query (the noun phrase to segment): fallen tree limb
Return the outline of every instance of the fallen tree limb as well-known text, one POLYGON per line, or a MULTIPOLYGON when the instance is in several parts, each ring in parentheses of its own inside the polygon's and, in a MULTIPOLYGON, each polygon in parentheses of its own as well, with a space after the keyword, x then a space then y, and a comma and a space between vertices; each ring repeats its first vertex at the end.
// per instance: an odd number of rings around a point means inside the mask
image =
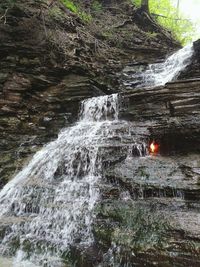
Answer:
POLYGON ((132 20, 130 19, 128 20, 126 20, 122 23, 112 27, 116 28, 121 28, 128 24, 128 23, 132 23, 132 20))
POLYGON ((5 25, 7 21, 7 17, 6 16, 9 9, 8 7, 5 11, 4 15, 0 17, 0 22, 3 18, 4 19, 4 23, 5 25))

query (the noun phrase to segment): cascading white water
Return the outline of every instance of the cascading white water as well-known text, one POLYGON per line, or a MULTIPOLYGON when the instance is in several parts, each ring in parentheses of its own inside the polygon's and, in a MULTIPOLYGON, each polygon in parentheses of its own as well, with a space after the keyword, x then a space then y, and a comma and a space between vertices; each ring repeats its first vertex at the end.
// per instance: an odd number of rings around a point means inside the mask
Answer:
POLYGON ((175 53, 168 57, 164 63, 152 64, 149 66, 149 70, 145 71, 143 74, 144 79, 144 83, 149 86, 154 86, 163 85, 170 81, 177 76, 180 72, 182 70, 189 64, 191 56, 192 56, 193 52, 193 47, 192 45, 188 45, 175 53))
MULTIPOLYGON (((128 123, 118 120, 118 95, 113 95, 87 99, 81 103, 80 120, 73 126, 64 130, 59 134, 58 139, 50 143, 37 153, 26 167, 13 179, 4 187, 0 193, 0 223, 6 231, 0 243, 0 255, 9 255, 13 253, 13 246, 17 246, 17 254, 14 262, 14 266, 28 266, 27 257, 32 262, 40 266, 61 266, 58 259, 66 252, 71 244, 76 243, 87 245, 93 241, 93 236, 91 230, 94 214, 92 212, 99 197, 98 184, 101 177, 102 169, 101 158, 99 154, 99 148, 106 146, 110 139, 117 135, 119 139, 119 143, 122 144, 119 133, 121 128, 124 135, 130 136, 128 123)), ((145 149, 138 145, 133 143, 138 150, 145 149)), ((127 147, 127 154, 129 153, 130 147, 127 147)), ((112 146, 116 145, 113 140, 112 146)))
POLYGON ((193 45, 192 44, 186 46, 178 51, 167 58, 165 62, 162 63, 150 64, 145 71, 141 72, 137 72, 132 75, 128 75, 130 80, 126 81, 125 80, 125 85, 136 85, 136 87, 152 87, 157 86, 164 85, 168 82, 171 81, 176 78, 179 73, 186 68, 186 67, 190 62, 191 57, 193 53, 193 45))
MULTIPOLYGON (((82 102, 79 121, 73 126, 64 130, 59 134, 58 139, 50 143, 37 153, 25 168, 0 191, 0 231, 1 235, 0 248, 0 255, 12 256, 16 252, 16 257, 12 266, 22 267, 33 266, 32 263, 38 266, 62 266, 62 257, 72 244, 76 243, 88 246, 93 242, 92 225, 95 216, 93 211, 100 195, 98 188, 102 175, 102 160, 100 150, 108 145, 126 147, 128 157, 133 154, 133 148, 137 156, 142 156, 147 152, 144 144, 133 139, 133 133, 130 129, 130 123, 118 120, 118 95, 91 98, 82 102)), ((142 82, 141 86, 152 86, 164 84, 174 78, 188 63, 193 51, 192 46, 187 46, 167 59, 165 63, 150 65, 149 70, 140 75, 142 82)), ((134 127, 134 134, 137 135, 137 127, 134 127)))

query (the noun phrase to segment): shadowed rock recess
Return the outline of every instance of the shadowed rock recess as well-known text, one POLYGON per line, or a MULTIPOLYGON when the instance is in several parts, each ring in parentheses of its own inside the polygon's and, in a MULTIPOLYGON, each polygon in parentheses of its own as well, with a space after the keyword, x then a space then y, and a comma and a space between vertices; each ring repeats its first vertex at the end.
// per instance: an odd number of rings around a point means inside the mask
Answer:
POLYGON ((149 64, 161 63, 181 47, 169 33, 127 1, 95 1, 73 1, 80 11, 74 13, 59 1, 6 0, 4 4, 0 4, 0 195, 0 252, 9 267, 14 256, 14 266, 21 266, 19 261, 26 262, 30 260, 38 266, 62 267, 123 267, 127 266, 200 267, 200 42, 196 41, 184 67, 170 82, 158 86, 142 83, 143 73, 149 73, 149 64), (150 155, 148 147, 154 140, 159 146, 159 153, 150 155), (52 140, 56 139, 39 152, 22 173, 16 176, 36 152, 52 140), (8 183, 15 176, 13 185, 8 183), (1 190, 6 183, 8 188, 1 190), (59 131, 64 128, 58 136, 59 131))

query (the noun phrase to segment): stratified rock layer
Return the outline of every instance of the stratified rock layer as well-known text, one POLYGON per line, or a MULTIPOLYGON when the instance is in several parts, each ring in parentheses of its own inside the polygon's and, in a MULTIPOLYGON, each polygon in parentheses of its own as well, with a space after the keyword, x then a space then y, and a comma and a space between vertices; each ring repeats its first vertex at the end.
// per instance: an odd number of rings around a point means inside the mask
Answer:
POLYGON ((103 199, 98 209, 97 224, 94 231, 99 244, 106 252, 104 266, 107 266, 109 258, 113 259, 112 264, 125 266, 127 263, 132 266, 200 266, 200 235, 199 228, 200 218, 199 214, 200 210, 200 160, 200 83, 198 78, 170 82, 163 87, 129 89, 122 94, 124 105, 121 111, 121 118, 129 121, 135 125, 136 130, 139 126, 147 131, 139 131, 149 145, 153 141, 159 145, 159 153, 150 154, 146 157, 138 157, 137 153, 132 152, 129 157, 105 169, 105 182, 103 188, 103 199))
POLYGON ((117 3, 106 1, 102 6, 102 10, 97 12, 91 8, 88 11, 88 6, 81 1, 77 1, 83 11, 91 20, 87 21, 73 13, 58 1, 27 1, 17 0, 14 5, 8 1, 0 5, 0 12, 2 16, 0 23, 0 37, 1 41, 0 52, 0 130, 0 149, 1 153, 0 166, 0 182, 1 186, 19 170, 30 155, 36 151, 44 144, 55 138, 59 130, 76 120, 79 107, 80 100, 93 96, 111 93, 118 90, 118 83, 115 75, 128 61, 145 58, 147 54, 150 61, 158 57, 162 58, 169 50, 179 46, 173 39, 165 36, 159 31, 151 37, 141 23, 140 19, 136 16, 135 9, 124 1, 117 3))
MULTIPOLYGON (((0 51, 1 65, 0 78, 0 184, 1 188, 20 169, 27 159, 44 144, 55 138, 61 128, 68 126, 76 120, 80 101, 89 97, 119 91, 119 83, 116 74, 129 62, 138 66, 162 60, 165 54, 180 46, 149 23, 146 29, 141 16, 122 1, 114 7, 110 5, 110 1, 103 1, 104 9, 89 23, 84 22, 77 16, 55 1, 45 1, 41 4, 36 1, 17 1, 16 5, 8 9, 5 17, 1 20, 0 31, 1 44, 0 51), (157 30, 154 34, 150 33, 157 30)), ((200 100, 199 45, 197 41, 191 65, 179 76, 179 81, 172 82, 163 87, 127 90, 123 88, 120 117, 132 123, 132 132, 137 130, 137 134, 148 144, 154 140, 160 145, 159 154, 142 158, 135 147, 127 158, 121 147, 108 147, 103 159, 104 169, 102 182, 100 189, 102 198, 96 210, 97 218, 93 230, 96 242, 93 247, 86 249, 78 246, 72 247, 72 255, 76 260, 78 266, 94 266, 101 261, 106 266, 128 263, 132 266, 188 266, 200 266, 199 248, 200 244, 199 221, 199 199, 200 164, 199 160, 200 142, 200 100), (113 258, 115 262, 108 262, 113 258)), ((125 140, 128 144, 132 140, 125 140)))

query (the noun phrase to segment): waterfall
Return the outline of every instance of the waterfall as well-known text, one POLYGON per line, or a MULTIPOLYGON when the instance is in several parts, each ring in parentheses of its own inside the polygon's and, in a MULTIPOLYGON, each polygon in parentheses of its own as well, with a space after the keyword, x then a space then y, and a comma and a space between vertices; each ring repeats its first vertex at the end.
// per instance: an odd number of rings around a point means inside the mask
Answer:
MULTIPOLYGON (((134 123, 119 120, 119 111, 118 94, 103 96, 87 99, 82 102, 78 122, 72 126, 62 130, 56 140, 48 144, 35 155, 28 165, 11 180, 0 192, 0 255, 8 257, 15 255, 13 266, 43 266, 56 267, 63 266, 62 261, 63 256, 69 252, 72 245, 90 246, 94 242, 92 227, 95 217, 94 209, 100 198, 99 186, 103 177, 103 157, 105 160, 106 148, 116 148, 125 151, 127 159, 133 156, 145 156, 148 152, 142 136, 148 135, 142 131, 149 131, 144 127, 140 128, 134 123)), ((151 65, 144 73, 135 75, 143 79, 140 86, 152 86, 164 84, 175 77, 188 63, 193 51, 192 46, 187 46, 171 56, 164 63, 151 65)))
POLYGON ((129 72, 127 80, 125 77, 125 82, 123 83, 127 86, 136 86, 137 88, 142 87, 147 87, 162 86, 176 78, 180 72, 186 68, 186 67, 190 62, 190 60, 193 54, 193 45, 191 44, 179 50, 170 56, 162 63, 150 64, 145 71, 139 72, 141 71, 137 71, 131 75, 129 72))
MULTIPOLYGON (((40 266, 60 266, 57 259, 61 257, 68 249, 72 244, 77 243, 87 246, 93 242, 92 227, 92 223, 95 216, 93 210, 99 198, 98 184, 102 177, 102 164, 100 148, 108 146, 108 144, 113 138, 112 146, 119 145, 123 145, 123 138, 125 138, 124 146, 127 148, 127 156, 130 152, 130 144, 127 145, 127 139, 131 137, 131 133, 128 122, 118 120, 118 96, 114 94, 109 96, 102 96, 88 99, 82 102, 79 121, 73 126, 62 130, 57 139, 46 145, 43 149, 36 153, 30 163, 3 188, 0 193, 0 225, 4 232, 3 236, 0 243, 0 255, 11 255, 17 252, 16 256, 14 266, 22 266, 22 262, 25 262, 23 266, 28 266, 27 259, 40 266)), ((145 151, 144 145, 141 145, 131 140, 131 145, 139 150, 139 155, 143 155, 145 151)))

